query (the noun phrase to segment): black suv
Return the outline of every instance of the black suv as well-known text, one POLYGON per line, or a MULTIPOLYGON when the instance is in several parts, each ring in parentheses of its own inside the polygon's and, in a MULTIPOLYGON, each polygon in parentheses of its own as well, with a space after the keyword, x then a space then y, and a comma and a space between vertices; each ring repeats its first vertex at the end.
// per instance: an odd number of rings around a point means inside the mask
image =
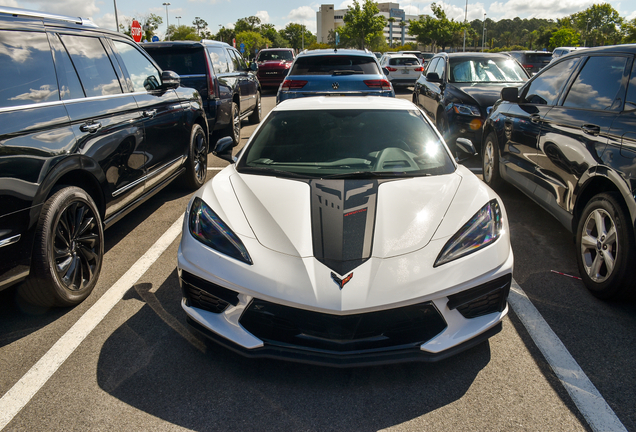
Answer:
POLYGON ((537 74, 520 89, 512 88, 502 89, 502 100, 494 108, 484 128, 483 174, 485 182, 495 187, 502 179, 513 184, 553 215, 567 228, 575 233, 577 258, 580 274, 587 288, 599 298, 636 296, 636 280, 633 276, 633 266, 636 261, 635 231, 636 215, 636 68, 634 64, 636 45, 632 44, 576 51, 554 62, 537 74))
POLYGON ((553 53, 545 51, 511 51, 506 53, 516 59, 527 71, 530 75, 534 75, 551 62, 553 53))
POLYGON ((140 44, 163 69, 171 70, 179 74, 183 84, 198 90, 202 98, 204 107, 210 127, 210 131, 226 129, 236 145, 240 143, 240 134, 241 120, 248 117, 251 123, 259 123, 261 119, 261 87, 256 74, 257 66, 255 62, 248 67, 241 53, 226 43, 204 40, 200 42, 182 41, 140 44))
POLYGON ((159 69, 145 52, 127 36, 98 28, 87 20, 5 7, 0 7, 0 162, 0 290, 25 280, 19 288, 20 295, 30 302, 46 306, 69 306, 79 303, 90 294, 98 279, 104 252, 104 230, 180 175, 190 188, 201 187, 207 175, 208 127, 200 98, 196 90, 180 87, 178 74, 159 69))

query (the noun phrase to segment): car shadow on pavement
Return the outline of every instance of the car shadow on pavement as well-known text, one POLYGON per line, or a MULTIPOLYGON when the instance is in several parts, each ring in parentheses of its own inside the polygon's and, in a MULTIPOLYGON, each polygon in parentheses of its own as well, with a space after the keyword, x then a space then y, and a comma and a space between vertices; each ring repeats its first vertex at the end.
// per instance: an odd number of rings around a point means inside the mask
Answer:
POLYGON ((329 368, 265 359, 248 359, 206 340, 187 327, 184 314, 180 307, 181 295, 175 270, 161 286, 155 289, 149 284, 138 284, 127 293, 124 301, 134 299, 146 304, 123 325, 119 326, 103 344, 97 367, 97 384, 106 392, 131 406, 176 425, 195 430, 376 430, 400 424, 419 417, 462 398, 491 358, 490 346, 488 342, 439 363, 411 363, 383 366, 346 369, 329 368))

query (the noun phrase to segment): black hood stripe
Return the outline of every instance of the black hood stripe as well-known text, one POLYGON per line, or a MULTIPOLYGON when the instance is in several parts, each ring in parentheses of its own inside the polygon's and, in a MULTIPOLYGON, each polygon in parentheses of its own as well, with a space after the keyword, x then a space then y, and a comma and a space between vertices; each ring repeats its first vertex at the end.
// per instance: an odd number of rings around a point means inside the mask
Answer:
POLYGON ((377 205, 377 197, 379 182, 375 180, 312 180, 309 182, 311 189, 311 210, 313 249, 316 259, 341 276, 349 272, 369 259, 372 251, 377 205))

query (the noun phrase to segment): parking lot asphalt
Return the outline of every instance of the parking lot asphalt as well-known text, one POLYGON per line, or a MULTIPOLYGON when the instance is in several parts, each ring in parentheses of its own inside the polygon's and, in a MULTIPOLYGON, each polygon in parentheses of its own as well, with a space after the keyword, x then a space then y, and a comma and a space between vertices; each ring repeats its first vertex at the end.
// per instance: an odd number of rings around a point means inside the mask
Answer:
MULTIPOLYGON (((269 360, 248 360, 210 342, 188 328, 180 304, 181 295, 176 274, 178 235, 105 315, 8 423, 3 430, 55 431, 97 430, 347 430, 568 431, 593 430, 513 310, 505 320, 502 332, 481 345, 436 364, 409 364, 340 370, 269 360)), ((551 271, 577 276, 572 235, 538 206, 511 186, 498 191, 508 211, 515 262, 515 280, 627 430, 636 431, 636 377, 632 360, 636 354, 636 309, 633 303, 602 302, 592 297, 578 280, 551 271)), ((20 303, 13 288, 0 293, 0 404, 8 402, 6 396, 44 355, 106 294, 182 215, 190 194, 173 184, 106 232, 106 253, 101 277, 94 293, 77 308, 44 310, 20 303)), ((227 163, 209 155, 209 178, 227 163)), ((275 104, 272 92, 263 96, 265 113, 275 104)), ((242 144, 256 127, 244 122, 242 144)), ((408 90, 397 95, 410 100, 408 90)))

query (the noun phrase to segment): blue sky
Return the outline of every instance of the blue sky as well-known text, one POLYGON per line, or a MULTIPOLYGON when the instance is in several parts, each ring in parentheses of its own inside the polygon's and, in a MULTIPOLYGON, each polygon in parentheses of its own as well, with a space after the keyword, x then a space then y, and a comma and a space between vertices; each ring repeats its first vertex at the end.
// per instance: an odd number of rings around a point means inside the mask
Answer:
MULTIPOLYGON (((111 0, 0 0, 0 5, 21 8, 38 10, 67 15, 89 17, 100 26, 115 29, 114 8, 114 1, 116 1, 120 23, 129 22, 134 17, 139 19, 152 13, 162 16, 164 22, 158 31, 161 37, 166 30, 166 7, 162 4, 169 1, 168 12, 170 25, 178 23, 191 25, 195 17, 200 17, 207 22, 212 33, 216 33, 221 25, 231 27, 239 18, 256 15, 264 22, 273 24, 279 29, 291 22, 304 23, 311 32, 316 32, 316 12, 322 2, 308 2, 306 0, 111 0)), ((585 9, 596 2, 592 0, 501 0, 477 2, 468 0, 468 20, 482 19, 485 12, 487 17, 496 20, 518 16, 522 18, 559 18, 585 9)), ((448 16, 460 21, 464 19, 466 0, 447 0, 436 2, 444 6, 448 16)), ((430 1, 407 0, 398 2, 400 6, 408 14, 431 14, 430 1)), ((636 1, 632 0, 608 1, 622 16, 631 19, 636 18, 636 1)), ((340 0, 332 2, 337 9, 345 9, 353 0, 340 0)))

